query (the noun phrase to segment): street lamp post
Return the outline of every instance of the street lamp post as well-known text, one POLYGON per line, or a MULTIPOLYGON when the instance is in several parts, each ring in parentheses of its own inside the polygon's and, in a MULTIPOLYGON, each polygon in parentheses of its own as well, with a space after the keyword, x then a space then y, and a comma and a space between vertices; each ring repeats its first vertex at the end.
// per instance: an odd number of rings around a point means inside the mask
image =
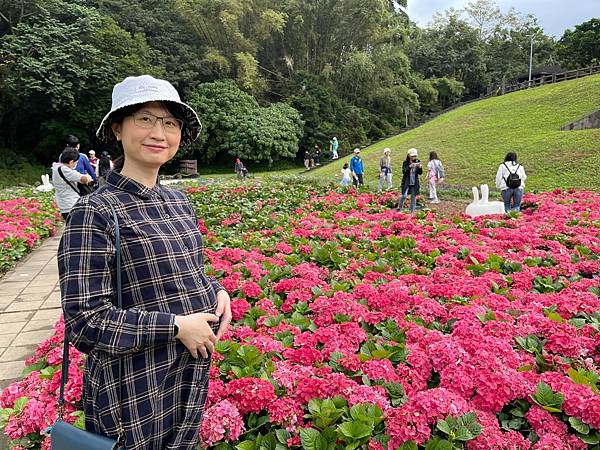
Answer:
POLYGON ((530 49, 529 68, 529 86, 531 86, 532 80, 532 73, 533 53, 533 49, 534 35, 531 35, 530 38, 531 39, 530 44, 530 49))

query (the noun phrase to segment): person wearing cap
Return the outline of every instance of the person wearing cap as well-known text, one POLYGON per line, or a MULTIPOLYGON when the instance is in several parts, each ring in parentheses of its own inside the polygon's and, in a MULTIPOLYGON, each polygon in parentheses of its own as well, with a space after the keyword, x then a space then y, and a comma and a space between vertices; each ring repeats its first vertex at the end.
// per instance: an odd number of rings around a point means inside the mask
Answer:
POLYGON ((339 158, 338 151, 339 143, 336 136, 331 139, 330 144, 331 160, 335 160, 339 158))
POLYGON ((353 182, 354 186, 364 185, 364 165, 363 161, 360 156, 360 149, 355 147, 354 151, 354 155, 350 161, 350 169, 352 174, 353 182))
POLYGON ((423 172, 422 165, 418 157, 418 151, 414 147, 408 150, 407 155, 402 168, 403 174, 401 186, 401 195, 399 201, 398 209, 401 210, 407 197, 411 196, 410 206, 409 211, 413 213, 416 209, 416 198, 419 192, 420 187, 419 178, 418 178, 423 172))
POLYGON ((169 82, 144 75, 127 78, 113 88, 111 109, 101 122, 96 135, 103 143, 115 145, 125 154, 121 164, 108 173, 105 184, 92 194, 81 199, 71 211, 59 246, 58 259, 62 303, 66 334, 75 347, 86 354, 83 401, 86 430, 115 439, 127 450, 158 449, 194 450, 198 448, 198 431, 207 394, 211 353, 231 321, 230 297, 218 281, 205 273, 202 238, 192 204, 182 192, 160 185, 157 180, 160 167, 173 158, 179 147, 189 145, 200 134, 201 124, 193 109, 181 101, 177 92, 169 82), (120 251, 122 262, 122 308, 116 308, 115 230, 118 225, 121 234, 120 251), (118 222, 114 218, 111 205, 117 213, 118 222))
POLYGON ((379 185, 378 190, 381 192, 383 189, 383 185, 386 184, 386 189, 390 189, 393 187, 392 182, 392 173, 391 152, 391 148, 385 148, 382 156, 380 159, 380 164, 379 185))
POLYGON ((97 158, 94 150, 89 150, 88 153, 88 158, 89 162, 93 169, 96 174, 97 176, 98 174, 98 166, 99 158, 97 158))

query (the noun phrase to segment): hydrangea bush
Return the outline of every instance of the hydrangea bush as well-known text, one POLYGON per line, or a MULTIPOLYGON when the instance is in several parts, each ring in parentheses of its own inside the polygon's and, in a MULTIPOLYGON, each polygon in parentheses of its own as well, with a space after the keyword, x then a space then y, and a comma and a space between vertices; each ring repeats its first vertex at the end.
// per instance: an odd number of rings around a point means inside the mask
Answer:
POLYGON ((0 200, 0 274, 9 270, 12 266, 45 238, 55 233, 57 225, 60 221, 60 217, 50 195, 42 194, 35 198, 20 197, 0 200))
MULTIPOLYGON (((426 210, 411 216, 393 210, 395 194, 341 193, 295 182, 272 181, 263 185, 190 187, 188 193, 195 206, 207 243, 208 272, 217 276, 232 296, 233 327, 214 353, 208 399, 199 433, 204 448, 247 450, 301 448, 312 450, 339 449, 565 449, 599 448, 600 428, 599 368, 600 364, 600 194, 565 191, 526 196, 523 214, 504 217, 442 217, 426 210)), ((28 363, 24 379, 6 388, 0 396, 1 425, 12 440, 12 448, 49 448, 49 440, 39 433, 56 420, 56 398, 60 375, 63 323, 57 323, 55 335, 41 345, 28 363)), ((81 396, 83 356, 71 348, 74 361, 67 390, 70 422, 83 423, 77 403, 81 396)))

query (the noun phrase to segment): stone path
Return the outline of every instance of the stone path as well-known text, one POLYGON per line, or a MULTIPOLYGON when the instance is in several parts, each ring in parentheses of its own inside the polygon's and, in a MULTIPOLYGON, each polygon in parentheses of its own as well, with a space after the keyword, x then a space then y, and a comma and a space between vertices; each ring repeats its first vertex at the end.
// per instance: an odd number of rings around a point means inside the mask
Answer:
POLYGON ((57 261, 56 256, 60 235, 48 239, 13 269, 0 279, 0 391, 19 378, 24 367, 24 361, 34 353, 38 344, 53 334, 53 327, 61 313, 57 261))

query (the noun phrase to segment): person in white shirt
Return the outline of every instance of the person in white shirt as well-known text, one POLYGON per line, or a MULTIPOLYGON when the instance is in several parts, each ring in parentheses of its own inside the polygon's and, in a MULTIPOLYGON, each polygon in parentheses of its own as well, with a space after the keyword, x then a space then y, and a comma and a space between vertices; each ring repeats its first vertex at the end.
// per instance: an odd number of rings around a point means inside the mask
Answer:
POLYGON ((64 220, 66 220, 68 215, 75 204, 80 199, 77 183, 88 184, 92 182, 92 178, 88 174, 83 175, 75 170, 76 165, 80 155, 76 149, 67 146, 60 156, 60 161, 52 166, 52 182, 55 188, 55 199, 59 210, 64 220))
POLYGON ((428 171, 427 177, 428 181, 429 191, 429 195, 430 203, 435 204, 440 203, 437 194, 437 186, 443 183, 445 177, 445 173, 443 165, 439 159, 437 152, 433 151, 429 155, 429 161, 427 165, 428 171))
POLYGON ((518 163, 516 152, 508 152, 503 162, 499 167, 496 176, 496 187, 501 190, 501 194, 504 202, 505 212, 513 211, 520 211, 521 204, 525 185, 525 181, 527 177, 523 166, 518 163))
POLYGON ((345 163, 341 172, 342 175, 341 186, 345 187, 349 186, 352 180, 351 177, 351 171, 349 168, 348 163, 345 163))

